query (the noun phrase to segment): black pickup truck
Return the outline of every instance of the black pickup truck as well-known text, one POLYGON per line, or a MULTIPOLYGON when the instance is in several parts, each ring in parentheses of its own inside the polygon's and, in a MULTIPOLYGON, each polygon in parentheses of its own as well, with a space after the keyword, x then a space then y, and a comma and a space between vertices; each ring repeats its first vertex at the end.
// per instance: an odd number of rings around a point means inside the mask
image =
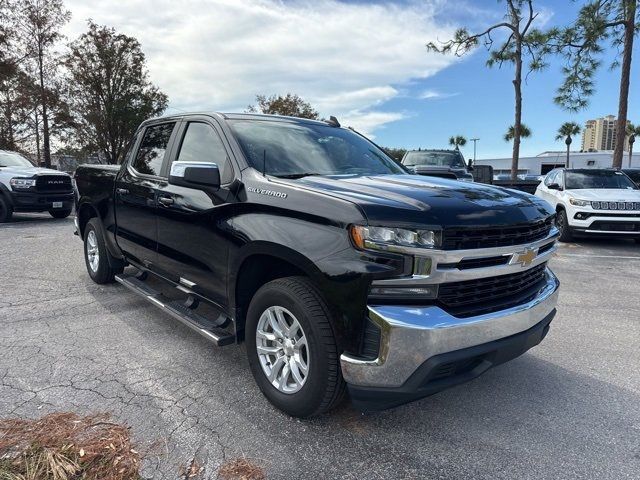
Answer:
POLYGON ((402 165, 406 167, 411 173, 422 175, 453 179, 463 181, 471 182, 475 181, 471 172, 473 168, 471 159, 467 165, 462 154, 458 149, 454 150, 412 150, 406 152, 401 161, 402 165))
POLYGON ((87 272, 97 284, 115 280, 221 347, 245 340, 249 366, 260 389, 273 404, 290 415, 306 417, 329 410, 348 391, 355 406, 368 412, 407 403, 476 377, 488 369, 524 353, 544 339, 555 312, 559 283, 547 266, 558 235, 551 206, 537 197, 493 187, 409 174, 364 137, 333 119, 327 122, 272 116, 212 113, 174 116, 146 121, 140 126, 120 166, 82 166, 76 171, 77 199, 76 233, 83 239, 87 272))

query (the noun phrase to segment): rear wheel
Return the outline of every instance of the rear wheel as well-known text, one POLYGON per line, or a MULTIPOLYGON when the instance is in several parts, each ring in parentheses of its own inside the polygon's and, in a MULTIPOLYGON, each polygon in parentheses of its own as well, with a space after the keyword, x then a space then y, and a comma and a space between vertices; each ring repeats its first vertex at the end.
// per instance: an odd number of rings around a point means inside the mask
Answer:
POLYGON ((70 209, 59 209, 57 210, 49 210, 49 214, 54 218, 59 219, 66 218, 71 214, 72 210, 70 209))
POLYGON ((0 223, 10 222, 13 213, 13 209, 10 203, 3 197, 0 192, 0 223))
POLYGON ((287 414, 298 417, 307 417, 323 413, 339 403, 345 392, 345 384, 341 374, 338 348, 330 319, 329 309, 317 290, 309 280, 303 277, 288 277, 269 282, 260 288, 253 298, 249 307, 246 326, 247 353, 250 367, 258 386, 271 403, 287 414))
MULTIPOLYGON (((84 234, 85 236, 84 243, 85 261, 88 272, 90 276, 95 283, 102 284, 113 282, 115 275, 122 272, 124 268, 113 268, 110 263, 110 255, 105 244, 101 225, 96 218, 93 218, 87 223, 84 234)), ((116 263, 116 260, 111 263, 116 263)))
POLYGON ((572 241, 573 237, 571 229, 568 223, 567 215, 565 210, 558 210, 556 218, 556 224, 560 233, 559 241, 564 242, 568 242, 572 241))

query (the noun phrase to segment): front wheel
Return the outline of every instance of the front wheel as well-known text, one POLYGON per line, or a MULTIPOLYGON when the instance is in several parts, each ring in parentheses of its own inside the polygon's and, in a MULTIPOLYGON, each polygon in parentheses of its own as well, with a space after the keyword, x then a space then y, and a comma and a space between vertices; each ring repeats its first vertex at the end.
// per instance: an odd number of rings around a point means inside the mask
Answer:
POLYGON ((71 214, 72 210, 70 209, 58 209, 56 210, 49 210, 49 213, 53 218, 60 219, 66 218, 71 214))
POLYGON ((285 413, 297 417, 307 417, 320 414, 327 411, 339 403, 345 392, 345 383, 341 374, 338 348, 327 305, 311 282, 303 277, 287 277, 269 282, 260 288, 254 296, 248 310, 246 326, 246 337, 248 361, 253 375, 260 389, 270 402, 285 413))
POLYGON ((565 210, 558 210, 556 218, 556 224, 560 233, 558 240, 561 242, 568 242, 572 241, 573 237, 571 229, 568 222, 567 216, 565 210))
POLYGON ((12 217, 13 211, 11 204, 4 198, 0 192, 0 223, 4 223, 10 221, 12 217))

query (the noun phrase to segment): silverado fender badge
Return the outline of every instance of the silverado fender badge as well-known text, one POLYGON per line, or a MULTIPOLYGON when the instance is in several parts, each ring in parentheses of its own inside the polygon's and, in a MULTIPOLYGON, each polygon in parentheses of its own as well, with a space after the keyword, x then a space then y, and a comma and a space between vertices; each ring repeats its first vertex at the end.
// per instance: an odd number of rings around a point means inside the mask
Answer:
POLYGON ((284 199, 287 198, 287 193, 253 187, 247 187, 247 190, 250 192, 259 194, 264 195, 271 196, 284 199))
POLYGON ((538 252, 538 248, 534 248, 526 247, 522 252, 518 252, 514 253, 509 263, 512 265, 519 264, 523 267, 529 266, 534 260, 537 256, 538 252))

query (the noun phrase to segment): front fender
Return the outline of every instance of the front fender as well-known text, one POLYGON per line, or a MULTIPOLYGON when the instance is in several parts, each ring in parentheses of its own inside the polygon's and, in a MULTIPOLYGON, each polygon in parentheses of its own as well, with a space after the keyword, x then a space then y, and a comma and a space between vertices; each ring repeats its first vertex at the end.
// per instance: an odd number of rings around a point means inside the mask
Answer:
POLYGON ((373 277, 380 275, 388 275, 394 272, 400 272, 404 269, 403 259, 396 256, 381 259, 352 248, 346 227, 329 222, 323 223, 312 222, 303 218, 289 217, 262 212, 242 214, 231 221, 233 245, 229 252, 229 304, 235 309, 237 305, 234 289, 240 269, 246 259, 254 255, 266 255, 282 260, 304 272, 319 290, 331 309, 342 336, 345 349, 353 351, 359 343, 361 329, 365 320, 368 291, 373 277))

